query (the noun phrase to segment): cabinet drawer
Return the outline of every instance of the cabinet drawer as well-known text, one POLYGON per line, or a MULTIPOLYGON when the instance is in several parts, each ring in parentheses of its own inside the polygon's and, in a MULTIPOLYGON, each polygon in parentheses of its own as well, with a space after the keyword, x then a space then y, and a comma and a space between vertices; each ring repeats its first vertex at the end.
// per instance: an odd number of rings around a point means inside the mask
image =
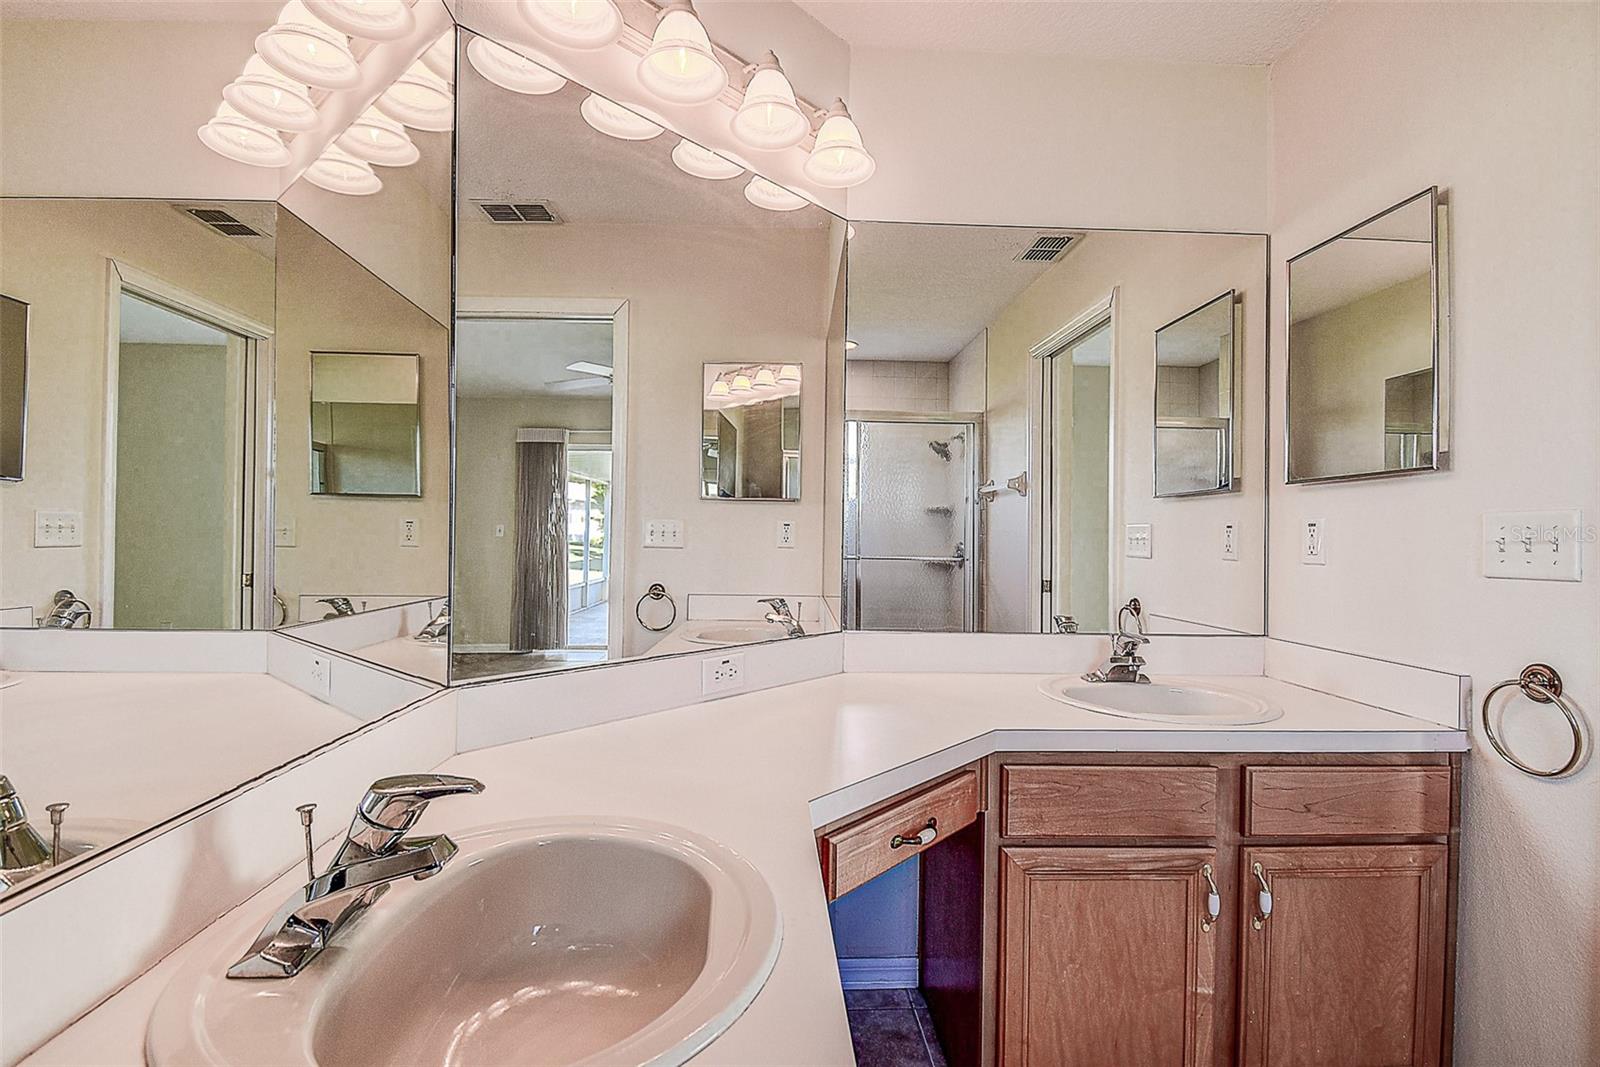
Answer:
POLYGON ((1252 836, 1291 836, 1444 835, 1450 831, 1451 771, 1445 766, 1256 767, 1245 767, 1243 833, 1252 836))
POLYGON ((1217 832, 1217 769, 1210 767, 1148 766, 1008 765, 1002 769, 1002 835, 1010 837, 1210 837, 1217 832))
POLYGON ((935 842, 975 822, 979 806, 979 784, 976 770, 967 770, 928 789, 905 798, 876 813, 821 835, 818 844, 825 886, 830 900, 851 890, 925 848, 914 843, 894 846, 895 836, 913 838, 933 820, 936 827, 935 842))

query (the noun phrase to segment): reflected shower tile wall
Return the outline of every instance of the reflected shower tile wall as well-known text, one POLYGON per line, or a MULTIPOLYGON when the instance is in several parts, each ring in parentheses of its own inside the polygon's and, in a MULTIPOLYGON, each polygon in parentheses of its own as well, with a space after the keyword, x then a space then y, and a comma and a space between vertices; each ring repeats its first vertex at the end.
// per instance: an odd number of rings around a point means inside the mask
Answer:
POLYGON ((847 361, 846 404, 852 410, 872 410, 926 412, 941 412, 949 409, 949 366, 947 362, 898 360, 852 360, 847 361))

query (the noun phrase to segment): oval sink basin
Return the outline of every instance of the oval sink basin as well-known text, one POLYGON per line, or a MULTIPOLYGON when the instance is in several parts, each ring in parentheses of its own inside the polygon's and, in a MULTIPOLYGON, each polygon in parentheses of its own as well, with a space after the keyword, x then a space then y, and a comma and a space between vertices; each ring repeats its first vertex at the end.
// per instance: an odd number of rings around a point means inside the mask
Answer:
POLYGON ((1119 683, 1089 683, 1076 676, 1048 679, 1039 686, 1042 693, 1056 700, 1085 710, 1112 716, 1183 725, 1246 725, 1270 722, 1283 716, 1282 709, 1259 697, 1211 685, 1153 681, 1149 684, 1119 683))
POLYGON ((752 643, 784 638, 788 636, 784 628, 770 624, 753 624, 733 624, 709 627, 687 634, 685 639, 695 644, 718 645, 752 643))
POLYGON ((761 875, 734 851, 681 829, 643 822, 607 824, 518 824, 453 835, 461 849, 447 869, 427 881, 397 883, 297 977, 271 980, 226 979, 223 972, 247 946, 253 929, 222 953, 193 960, 162 993, 146 1034, 148 1064, 309 1065, 356 1067, 401 1064, 467 1067, 527 1063, 589 1065, 682 1064, 728 1027, 756 996, 776 961, 782 931, 775 900, 761 875))

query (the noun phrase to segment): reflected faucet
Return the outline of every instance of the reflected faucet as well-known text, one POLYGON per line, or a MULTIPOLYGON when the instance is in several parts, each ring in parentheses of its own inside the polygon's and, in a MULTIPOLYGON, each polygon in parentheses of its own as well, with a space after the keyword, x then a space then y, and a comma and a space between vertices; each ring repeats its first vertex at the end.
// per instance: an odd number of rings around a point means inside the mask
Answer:
POLYGON ((43 620, 42 626, 46 628, 68 629, 75 628, 79 621, 83 621, 83 628, 89 628, 92 623, 92 611, 89 605, 70 590, 64 589, 57 591, 52 597, 50 614, 43 620))
POLYGON ((802 625, 794 616, 785 597, 759 598, 758 603, 767 604, 771 609, 765 616, 765 621, 783 626, 789 638, 806 636, 802 625))
POLYGON ((1081 676, 1085 681, 1095 683, 1125 683, 1150 684, 1150 678, 1141 672, 1147 661, 1137 652, 1141 646, 1149 643, 1149 638, 1145 635, 1142 606, 1137 598, 1133 598, 1118 611, 1116 632, 1111 636, 1112 653, 1107 662, 1097 669, 1081 676), (1132 630, 1128 624, 1128 619, 1132 619, 1132 630))
POLYGON ((432 800, 445 796, 482 793, 484 784, 472 778, 434 774, 413 774, 385 778, 373 783, 358 806, 345 839, 324 872, 295 892, 269 920, 243 957, 227 970, 228 978, 285 978, 295 976, 327 946, 339 931, 386 892, 390 883, 404 878, 425 879, 441 871, 458 849, 448 835, 404 838, 432 800))
POLYGON ((450 632, 451 618, 449 605, 447 603, 436 616, 413 637, 415 641, 427 643, 437 643, 446 640, 450 632))
MULTIPOLYGON (((59 855, 59 840, 54 847, 47 845, 43 837, 30 823, 23 802, 8 778, 0 774, 0 887, 9 887, 39 873, 54 862, 59 855)), ((56 812, 52 811, 52 821, 57 821, 56 812)))
POLYGON ((335 597, 320 598, 315 602, 327 604, 331 607, 332 611, 324 615, 324 619, 355 615, 357 613, 348 597, 337 596, 335 597))

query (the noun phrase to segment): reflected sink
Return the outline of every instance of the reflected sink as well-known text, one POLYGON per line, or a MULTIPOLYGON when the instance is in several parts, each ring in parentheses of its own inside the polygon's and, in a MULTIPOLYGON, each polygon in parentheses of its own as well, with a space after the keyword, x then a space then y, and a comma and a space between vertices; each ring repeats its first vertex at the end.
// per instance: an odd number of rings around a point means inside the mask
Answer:
POLYGON ((782 639, 788 636, 786 629, 775 624, 757 623, 742 624, 725 624, 706 627, 686 634, 686 640, 695 644, 716 645, 742 644, 782 639))
POLYGON ((230 980, 223 973, 248 943, 255 925, 214 954, 191 959, 162 994, 146 1034, 148 1064, 311 1065, 354 1067, 405 1064, 468 1067, 521 1063, 681 1065, 728 1027, 754 998, 775 964, 782 931, 775 900, 762 876, 736 852, 676 827, 644 823, 521 823, 452 835, 461 848, 447 869, 428 881, 398 883, 298 976, 279 980, 230 980))
POLYGON ((1207 684, 1153 681, 1149 684, 1119 683, 1089 683, 1076 676, 1050 678, 1040 685, 1040 691, 1055 700, 1089 711, 1112 716, 1183 725, 1249 725, 1273 721, 1283 716, 1283 710, 1264 699, 1252 695, 1207 684))

